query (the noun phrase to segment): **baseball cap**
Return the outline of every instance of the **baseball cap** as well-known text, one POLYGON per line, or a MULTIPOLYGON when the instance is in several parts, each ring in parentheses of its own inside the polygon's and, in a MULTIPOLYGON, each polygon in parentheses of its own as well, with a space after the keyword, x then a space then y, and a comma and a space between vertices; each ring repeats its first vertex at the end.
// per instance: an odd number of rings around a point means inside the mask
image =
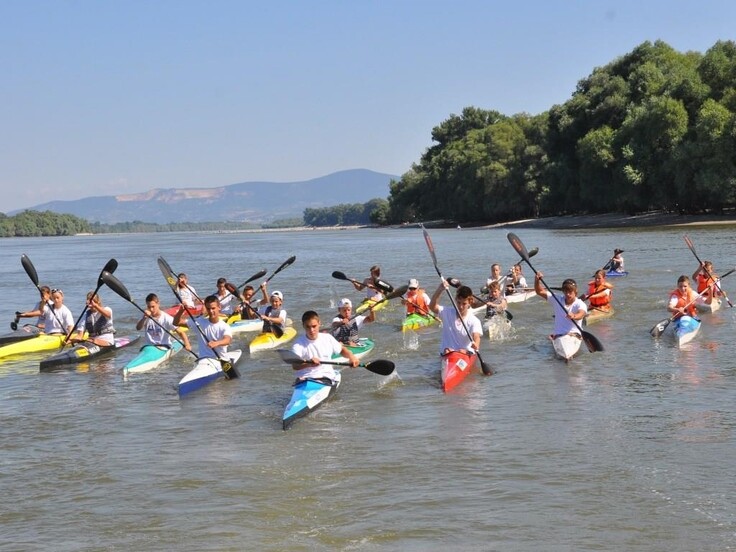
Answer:
POLYGON ((412 289, 413 288, 417 288, 419 287, 418 280, 413 278, 408 281, 408 288, 412 289))
POLYGON ((348 298, 344 298, 339 301, 338 306, 340 308, 347 307, 351 307, 352 309, 352 303, 350 299, 348 298))
POLYGON ((273 291, 270 295, 270 297, 277 297, 283 301, 283 296, 282 292, 278 291, 273 291))

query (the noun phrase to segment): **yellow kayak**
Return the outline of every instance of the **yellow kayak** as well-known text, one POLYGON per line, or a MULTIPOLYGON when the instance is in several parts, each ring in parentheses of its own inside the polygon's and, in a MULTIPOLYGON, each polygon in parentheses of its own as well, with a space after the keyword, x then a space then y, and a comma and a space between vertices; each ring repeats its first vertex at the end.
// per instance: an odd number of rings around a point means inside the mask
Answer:
POLYGON ((388 302, 387 300, 381 300, 367 299, 363 301, 356 307, 355 312, 357 314, 361 314, 367 311, 372 307, 374 312, 382 309, 387 306, 388 302))
POLYGON ((62 334, 40 334, 32 338, 2 346, 0 348, 0 358, 16 355, 59 349, 64 344, 66 336, 62 334))
POLYGON ((285 327, 283 335, 279 338, 277 338, 274 333, 270 332, 261 333, 255 336, 251 342, 250 341, 249 349, 251 353, 258 351, 276 348, 277 347, 288 342, 296 337, 297 333, 296 329, 292 327, 285 327))

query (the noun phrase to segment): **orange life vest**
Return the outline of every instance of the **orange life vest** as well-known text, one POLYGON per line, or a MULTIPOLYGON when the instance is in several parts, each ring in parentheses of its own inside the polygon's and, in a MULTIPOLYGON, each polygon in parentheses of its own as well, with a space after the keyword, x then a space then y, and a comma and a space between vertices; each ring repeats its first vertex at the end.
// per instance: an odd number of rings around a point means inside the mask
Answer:
POLYGON ((415 313, 427 315, 429 311, 429 308, 424 298, 425 292, 422 288, 418 288, 413 295, 409 293, 406 298, 407 302, 406 306, 407 308, 407 315, 415 313))
POLYGON ((681 291, 677 288, 670 293, 670 298, 675 297, 677 298, 677 302, 674 308, 681 308, 689 305, 686 310, 687 314, 695 318, 697 311, 695 304, 696 294, 691 288, 687 297, 681 293, 681 291))
POLYGON ((715 279, 708 276, 702 272, 696 276, 697 284, 697 293, 699 294, 703 292, 707 288, 712 285, 716 283, 715 279))
POLYGON ((612 285, 606 282, 603 283, 600 287, 596 287, 595 280, 588 283, 588 292, 590 307, 604 308, 609 306, 612 298, 612 290, 607 293, 600 293, 594 296, 593 294, 597 292, 601 292, 606 289, 611 290, 613 289, 612 285))

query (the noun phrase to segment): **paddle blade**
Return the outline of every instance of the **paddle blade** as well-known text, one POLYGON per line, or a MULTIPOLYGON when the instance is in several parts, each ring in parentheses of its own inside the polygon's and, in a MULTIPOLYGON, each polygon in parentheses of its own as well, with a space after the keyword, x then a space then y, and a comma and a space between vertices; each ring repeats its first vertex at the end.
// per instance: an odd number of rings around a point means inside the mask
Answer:
POLYGON ((408 290, 408 285, 404 285, 394 290, 387 295, 385 299, 388 300, 396 298, 401 296, 405 294, 408 290))
POLYGON ((237 297, 238 295, 238 291, 236 287, 231 283, 226 281, 225 285, 225 289, 231 294, 237 297))
POLYGON ((430 236, 426 229, 422 225, 422 228, 424 239, 432 259, 434 266, 439 275, 439 272, 435 250, 430 236))
POLYGON ((394 362, 386 360, 376 360, 365 364, 361 364, 359 365, 372 372, 383 376, 387 376, 393 373, 395 369, 395 365, 394 362))
POLYGON ((504 311, 507 320, 511 321, 513 318, 513 317, 512 313, 507 310, 504 311))
POLYGON ((228 360, 223 359, 219 359, 223 373, 226 379, 232 379, 239 378, 240 374, 233 364, 228 360))
POLYGON ((132 303, 132 300, 129 292, 123 283, 112 274, 105 270, 104 269, 101 275, 101 279, 110 289, 123 298, 132 303))
POLYGON ((393 286, 384 281, 380 280, 379 280, 375 282, 375 284, 376 288, 383 293, 390 293, 394 290, 393 286))
POLYGON ((587 347, 590 352, 603 352, 604 350, 603 345, 597 337, 589 332, 583 331, 582 334, 583 340, 587 347))
POLYGON ((107 272, 111 274, 113 274, 118 267, 118 262, 115 258, 111 258, 106 264, 103 268, 100 274, 100 278, 101 280, 102 272, 107 272))
POLYGON ((522 258, 525 261, 529 262, 529 254, 526 248, 523 243, 516 234, 510 232, 506 235, 508 240, 512 246, 522 258))
POLYGON ((27 255, 23 254, 21 257, 21 262, 24 269, 27 274, 37 288, 39 284, 39 280, 37 272, 33 264, 27 255))
POLYGON ((479 354, 479 359, 482 373, 486 376, 490 376, 494 374, 494 371, 491 366, 482 360, 479 354))
POLYGON ((458 288, 462 285, 462 283, 459 279, 451 277, 449 277, 445 279, 451 287, 458 288))
POLYGON ((336 279, 344 280, 349 281, 350 279, 343 272, 339 271, 333 271, 332 273, 332 277, 336 279))
POLYGON ((650 331, 651 336, 656 338, 660 337, 665 330, 669 324, 671 320, 670 319, 666 319, 661 321, 653 327, 650 331))
POLYGON ((157 261, 159 267, 167 283, 172 289, 172 290, 176 291, 177 283, 178 280, 175 273, 173 271, 170 266, 163 257, 159 257, 157 261))

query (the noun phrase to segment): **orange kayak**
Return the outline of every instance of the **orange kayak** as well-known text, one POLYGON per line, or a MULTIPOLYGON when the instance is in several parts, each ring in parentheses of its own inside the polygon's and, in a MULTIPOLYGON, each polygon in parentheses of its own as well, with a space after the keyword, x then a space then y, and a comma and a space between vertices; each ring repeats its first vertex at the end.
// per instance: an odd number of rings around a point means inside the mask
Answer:
POLYGON ((453 351, 449 353, 441 356, 442 360, 441 373, 442 388, 444 392, 448 392, 462 382, 472 370, 475 365, 477 355, 473 354, 464 353, 457 351, 453 351))

